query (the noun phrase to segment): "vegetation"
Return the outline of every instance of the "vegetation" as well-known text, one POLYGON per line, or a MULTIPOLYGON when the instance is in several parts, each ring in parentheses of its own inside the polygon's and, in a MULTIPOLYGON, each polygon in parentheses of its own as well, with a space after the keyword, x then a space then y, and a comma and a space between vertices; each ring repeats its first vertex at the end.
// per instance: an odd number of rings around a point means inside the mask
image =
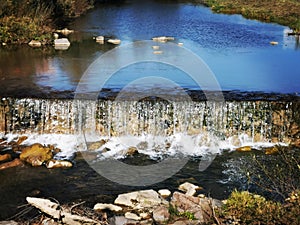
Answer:
POLYGON ((175 217, 184 218, 190 220, 196 220, 195 215, 191 212, 187 211, 183 212, 179 212, 174 206, 170 204, 169 207, 169 212, 171 216, 171 217, 175 217))
POLYGON ((224 224, 230 223, 235 224, 251 224, 255 225, 258 224, 262 225, 289 224, 293 225, 300 224, 300 192, 299 190, 292 193, 288 199, 282 204, 277 202, 268 201, 263 197, 259 195, 252 194, 246 191, 240 192, 234 191, 224 204, 223 209, 217 212, 219 220, 224 224))
POLYGON ((214 11, 218 13, 236 14, 240 14, 247 18, 260 20, 268 22, 273 22, 288 26, 296 32, 300 32, 300 0, 247 0, 249 1, 241 0, 200 0, 201 2, 210 7, 214 11))
POLYGON ((46 43, 50 41, 51 37, 51 32, 55 26, 63 21, 79 16, 85 12, 93 6, 94 2, 93 0, 53 0, 49 1, 45 0, 0 0, 0 42, 5 43, 27 43, 31 40, 39 40, 46 43))

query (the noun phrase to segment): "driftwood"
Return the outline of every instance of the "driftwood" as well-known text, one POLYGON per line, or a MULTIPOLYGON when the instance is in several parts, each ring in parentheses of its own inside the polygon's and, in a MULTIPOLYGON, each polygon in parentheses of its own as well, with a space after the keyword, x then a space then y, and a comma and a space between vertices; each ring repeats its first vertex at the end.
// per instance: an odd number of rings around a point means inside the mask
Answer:
POLYGON ((77 215, 74 215, 62 209, 59 204, 53 202, 47 199, 37 198, 31 197, 27 197, 26 199, 29 204, 37 208, 54 219, 60 221, 65 224, 74 225, 80 225, 84 224, 95 225, 101 224, 100 222, 93 220, 89 218, 77 215))

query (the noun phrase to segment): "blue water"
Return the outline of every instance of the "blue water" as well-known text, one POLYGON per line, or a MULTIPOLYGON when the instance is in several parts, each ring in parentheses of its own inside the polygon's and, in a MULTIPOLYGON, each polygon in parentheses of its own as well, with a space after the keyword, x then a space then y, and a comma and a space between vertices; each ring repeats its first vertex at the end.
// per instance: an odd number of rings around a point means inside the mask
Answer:
MULTIPOLYGON (((289 93, 296 94, 300 92, 300 71, 298 67, 300 59, 300 46, 295 37, 287 37, 288 28, 280 25, 264 23, 253 20, 248 20, 239 15, 232 15, 214 14, 207 8, 200 5, 169 3, 148 0, 150 1, 134 1, 116 5, 99 4, 94 10, 70 24, 69 28, 74 29, 75 33, 68 37, 71 42, 71 47, 65 51, 52 50, 46 53, 40 50, 22 47, 12 51, 2 48, 0 52, 0 72, 1 84, 5 87, 0 94, 29 91, 38 93, 56 91, 74 91, 89 65, 96 59, 115 47, 109 44, 99 45, 92 38, 98 35, 119 38, 122 42, 119 48, 136 41, 150 40, 156 36, 170 36, 175 37, 174 43, 182 42, 184 47, 194 53, 202 59, 212 71, 222 90, 249 91, 254 91, 270 93, 289 93), (277 41, 279 45, 271 46, 270 41, 277 41)), ((106 82, 105 87, 110 88, 121 88, 136 79, 147 76, 160 76, 173 81, 183 88, 199 89, 198 85, 185 73, 171 66, 157 63, 131 65, 120 70, 106 82)), ((190 58, 180 59, 188 63, 190 58)))

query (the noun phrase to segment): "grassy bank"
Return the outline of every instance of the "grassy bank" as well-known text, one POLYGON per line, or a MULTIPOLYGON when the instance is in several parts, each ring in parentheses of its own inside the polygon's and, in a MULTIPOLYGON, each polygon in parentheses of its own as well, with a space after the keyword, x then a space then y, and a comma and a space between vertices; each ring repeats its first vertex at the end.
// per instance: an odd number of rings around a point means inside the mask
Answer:
POLYGON ((240 14, 247 18, 251 19, 255 19, 268 22, 272 22, 287 26, 288 26, 296 32, 300 32, 300 0, 259 0, 261 1, 253 0, 247 0, 249 1, 241 0, 201 0, 204 4, 210 7, 213 11, 218 13, 235 14, 240 14))
POLYGON ((0 43, 27 43, 31 40, 38 40, 45 43, 50 42, 53 30, 64 21, 80 16, 94 5, 94 0, 49 0, 51 1, 43 0, 0 0, 0 43))

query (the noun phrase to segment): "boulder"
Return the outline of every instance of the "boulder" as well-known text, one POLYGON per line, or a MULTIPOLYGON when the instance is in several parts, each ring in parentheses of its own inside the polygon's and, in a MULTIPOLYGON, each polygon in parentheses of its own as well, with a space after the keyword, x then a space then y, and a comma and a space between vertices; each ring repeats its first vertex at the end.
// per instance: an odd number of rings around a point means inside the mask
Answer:
POLYGON ((192 213, 197 220, 201 223, 209 222, 213 214, 212 207, 216 207, 219 203, 217 203, 217 201, 210 198, 202 198, 191 196, 177 192, 174 192, 173 197, 172 195, 171 205, 175 208, 181 213, 187 212, 192 213))
POLYGON ((166 198, 170 196, 171 195, 171 191, 170 191, 167 189, 162 189, 157 192, 164 198, 166 198))
POLYGON ((107 42, 113 44, 117 45, 121 43, 121 40, 119 39, 108 39, 107 42))
POLYGON ((277 146, 271 146, 273 147, 268 147, 263 150, 265 150, 265 154, 268 155, 274 154, 279 152, 279 150, 277 146))
POLYGON ((114 202, 115 204, 120 205, 127 206, 135 209, 152 208, 161 204, 162 200, 157 192, 151 189, 152 190, 145 190, 128 193, 118 195, 114 202))
POLYGON ((127 157, 128 156, 132 156, 137 154, 138 153, 138 149, 136 147, 132 146, 128 148, 126 152, 127 157))
POLYGON ((74 30, 70 30, 67 28, 65 28, 61 30, 56 30, 57 33, 60 33, 66 36, 72 33, 74 33, 74 30))
POLYGON ((69 168, 73 166, 74 165, 70 162, 66 160, 60 160, 50 159, 52 160, 47 161, 46 166, 48 169, 59 168, 69 168))
POLYGON ((251 146, 243 146, 238 148, 237 147, 236 151, 241 152, 248 152, 252 150, 251 146))
POLYGON ((11 160, 12 158, 10 154, 3 154, 5 155, 0 155, 0 164, 2 162, 6 162, 11 160))
POLYGON ((54 41, 54 45, 55 49, 61 50, 65 50, 69 48, 70 44, 69 40, 66 38, 58 38, 60 39, 55 39, 54 41))
POLYGON ((0 165, 0 170, 7 169, 7 168, 16 167, 24 164, 23 163, 20 159, 17 159, 19 158, 15 159, 12 161, 4 163, 0 165))
POLYGON ((97 203, 94 207, 94 210, 98 210, 100 211, 105 210, 109 210, 113 212, 118 212, 122 211, 122 208, 119 206, 112 204, 97 203))
POLYGON ((32 146, 25 147, 20 155, 20 159, 32 165, 33 166, 39 166, 53 158, 53 154, 50 147, 46 147, 38 143, 32 145, 31 145, 32 146))
POLYGON ((87 147, 88 145, 88 150, 93 150, 91 151, 98 150, 107 142, 107 141, 103 139, 102 139, 99 141, 88 143, 87 147))
POLYGON ((97 43, 103 44, 105 39, 104 40, 104 36, 97 36, 95 39, 97 43))
POLYGON ((186 195, 193 196, 195 195, 196 191, 201 189, 201 187, 200 187, 188 182, 186 182, 182 184, 177 188, 180 190, 186 193, 186 195))
POLYGON ((41 47, 42 45, 42 43, 40 41, 32 40, 28 43, 29 46, 34 47, 41 47))
POLYGON ((141 217, 135 214, 136 213, 126 212, 124 216, 125 216, 126 219, 139 221, 140 219, 141 221, 141 217))
POLYGON ((154 209, 153 213, 153 217, 154 221, 158 224, 164 224, 169 220, 170 216, 170 214, 168 208, 165 206, 160 206, 155 209, 154 209))
POLYGON ((24 142, 24 141, 28 139, 28 137, 26 136, 23 136, 19 137, 16 143, 18 145, 19 145, 24 142))

